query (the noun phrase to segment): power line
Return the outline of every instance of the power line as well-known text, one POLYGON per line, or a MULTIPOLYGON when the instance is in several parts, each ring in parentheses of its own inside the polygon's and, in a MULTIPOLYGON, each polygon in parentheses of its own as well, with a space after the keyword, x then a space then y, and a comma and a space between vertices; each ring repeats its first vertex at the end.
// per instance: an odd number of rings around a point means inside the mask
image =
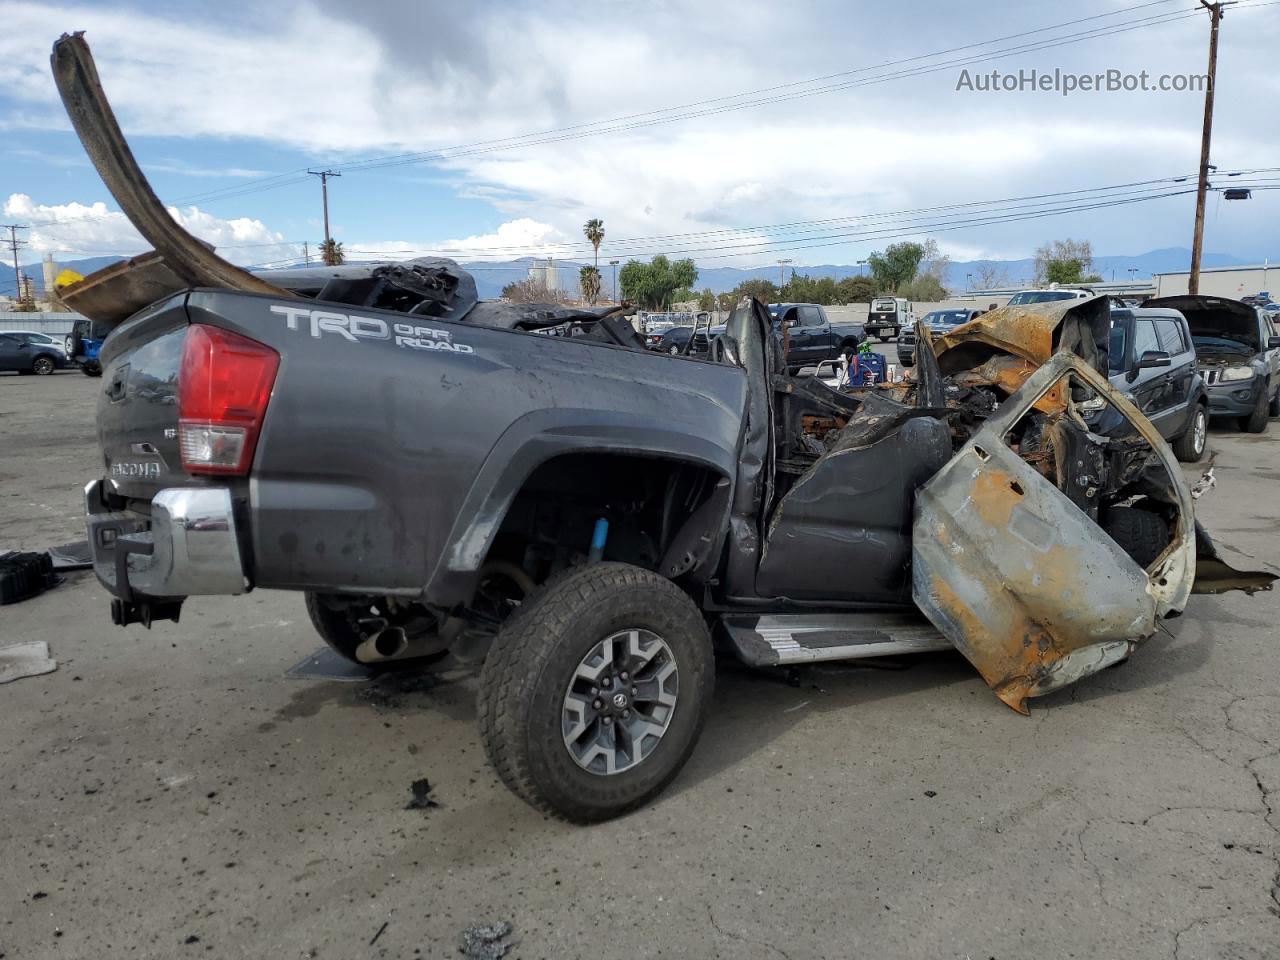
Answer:
MULTIPOLYGON (((479 154, 559 142, 724 113, 931 73, 957 66, 978 63, 1127 32, 1200 15, 1197 9, 1187 12, 1162 14, 1126 21, 995 51, 983 56, 928 64, 879 76, 841 82, 761 99, 746 99, 753 96, 892 67, 1038 34, 1168 3, 1176 0, 1155 0, 1106 13, 876 65, 650 111, 505 138, 491 139, 425 152, 374 157, 333 165, 350 172, 372 170, 413 163, 458 159, 479 154), (689 113, 673 113, 701 107, 710 108, 689 113)), ((283 173, 180 199, 174 204, 221 201, 302 183, 315 171, 302 170, 283 173)), ((1280 0, 1244 0, 1236 9, 1276 5, 1280 0)), ((98 220, 101 216, 75 219, 98 220)))
MULTIPOLYGON (((609 242, 610 251, 631 255, 642 255, 650 251, 673 252, 668 248, 658 246, 667 242, 688 242, 719 237, 729 239, 746 235, 786 233, 798 229, 820 229, 874 220, 893 219, 902 222, 911 222, 909 215, 920 214, 929 215, 1011 205, 1020 206, 1047 205, 1060 199, 1095 194, 1122 196, 1143 193, 1133 189, 1127 194, 1120 192, 1132 188, 1151 188, 1189 182, 1195 174, 1185 174, 1142 181, 997 199, 802 221, 633 238, 609 242)), ((522 252, 541 252, 556 251, 556 255, 566 257, 586 255, 587 244, 565 242, 506 246, 477 251, 460 248, 439 247, 384 250, 379 253, 458 254, 472 256, 499 256, 522 252)), ((1239 171, 1243 174, 1280 171, 1278 167, 1239 171)), ((1231 177, 1236 175, 1234 171, 1222 171, 1219 176, 1231 177)))
MULTIPOLYGON (((734 111, 919 75, 969 63, 978 63, 1026 52, 1031 52, 1149 27, 1198 15, 1197 11, 1163 14, 1109 25, 1015 47, 975 58, 963 58, 854 81, 847 81, 762 99, 744 99, 760 93, 817 83, 832 77, 846 77, 1028 36, 1159 5, 1175 0, 1157 0, 1102 14, 918 56, 791 83, 634 114, 514 136, 480 141, 422 152, 373 157, 334 165, 338 168, 352 172, 438 160, 447 160, 521 147, 560 142, 734 111), (693 109, 694 113, 677 113, 693 109)), ((275 189, 305 180, 289 172, 198 195, 181 202, 208 202, 245 195, 261 189, 275 189)))

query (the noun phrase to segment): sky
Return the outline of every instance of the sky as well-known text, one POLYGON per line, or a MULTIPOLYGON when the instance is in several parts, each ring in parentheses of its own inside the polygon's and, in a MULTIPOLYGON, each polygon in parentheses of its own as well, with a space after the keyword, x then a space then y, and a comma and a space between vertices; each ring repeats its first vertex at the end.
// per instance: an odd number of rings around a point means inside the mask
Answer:
MULTIPOLYGON (((544 254, 588 260, 581 224, 593 216, 606 223, 600 261, 665 252, 711 266, 854 263, 895 240, 934 238, 954 259, 1015 259, 1056 238, 1088 239, 1096 254, 1123 255, 1191 244, 1194 181, 1199 159, 1203 92, 975 90, 980 73, 1146 71, 1151 78, 1205 72, 1209 16, 1192 0, 1083 0, 1000 4, 699 1, 442 3, 425 0, 306 0, 66 4, 1 0, 0 10, 0 191, 4 223, 29 223, 27 257, 53 251, 60 259, 146 250, 93 170, 62 110, 49 70, 50 45, 62 31, 85 30, 106 92, 141 166, 177 220, 237 263, 256 265, 295 259, 323 237, 318 169, 339 170, 329 187, 331 228, 351 260, 441 252, 468 260, 544 254)), ((1280 259, 1280 190, 1280 155, 1280 3, 1243 0, 1222 21, 1214 128, 1215 185, 1252 184, 1253 199, 1237 203, 1209 194, 1205 248, 1253 260, 1280 259)))

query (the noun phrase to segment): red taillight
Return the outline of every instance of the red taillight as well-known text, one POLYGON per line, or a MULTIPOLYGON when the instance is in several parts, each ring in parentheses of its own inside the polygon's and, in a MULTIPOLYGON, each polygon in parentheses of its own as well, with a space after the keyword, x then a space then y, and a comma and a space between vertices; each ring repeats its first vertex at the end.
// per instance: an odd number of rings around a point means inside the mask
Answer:
POLYGON ((279 354, 263 344, 216 327, 194 323, 186 334, 178 377, 178 434, 181 462, 187 473, 247 474, 279 364, 279 354))

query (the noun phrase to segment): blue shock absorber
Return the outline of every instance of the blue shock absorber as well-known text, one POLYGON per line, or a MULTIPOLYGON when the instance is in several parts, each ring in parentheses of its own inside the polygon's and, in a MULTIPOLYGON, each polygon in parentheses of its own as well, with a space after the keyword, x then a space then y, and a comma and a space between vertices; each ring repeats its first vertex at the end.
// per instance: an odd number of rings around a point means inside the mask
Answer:
POLYGON ((609 524, 607 519, 601 517, 595 521, 589 553, 589 563, 596 563, 601 561, 608 534, 609 524))

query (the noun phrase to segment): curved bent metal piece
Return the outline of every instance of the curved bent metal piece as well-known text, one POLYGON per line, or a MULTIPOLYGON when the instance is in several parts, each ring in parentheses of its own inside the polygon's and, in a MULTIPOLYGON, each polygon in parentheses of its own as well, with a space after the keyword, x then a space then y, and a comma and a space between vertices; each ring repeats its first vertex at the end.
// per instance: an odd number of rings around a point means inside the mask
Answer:
POLYGON ((51 60, 53 75, 69 118, 97 172, 132 224, 163 258, 166 267, 187 286, 220 288, 286 297, 291 295, 224 260, 177 224, 155 194, 138 165, 120 129, 100 83, 92 55, 82 33, 64 34, 54 45, 51 60))
POLYGON ((1195 575, 1196 541, 1190 492, 1172 452, 1153 425, 1093 367, 1072 351, 1060 351, 1026 380, 1025 384, 992 414, 977 434, 918 491, 913 530, 913 599, 935 627, 973 663, 993 691, 1012 709, 1027 715, 1026 698, 1047 694, 1124 658, 1156 630, 1159 620, 1186 607, 1195 575), (1106 399, 1148 444, 1168 477, 1177 514, 1171 542, 1145 571, 1063 493, 1008 445, 1004 439, 1018 420, 1068 373, 1106 399))

